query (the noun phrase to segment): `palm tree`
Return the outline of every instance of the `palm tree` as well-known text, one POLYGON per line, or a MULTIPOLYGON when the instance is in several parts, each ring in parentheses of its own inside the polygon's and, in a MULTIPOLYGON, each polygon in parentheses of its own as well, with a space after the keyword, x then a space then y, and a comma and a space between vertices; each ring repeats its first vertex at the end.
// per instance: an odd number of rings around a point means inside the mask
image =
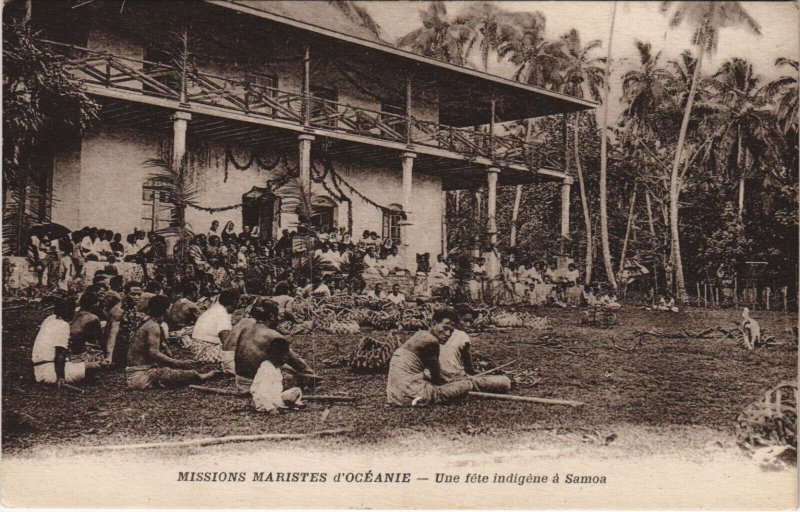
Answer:
POLYGON ((653 112, 670 98, 669 84, 674 80, 674 76, 667 70, 659 66, 661 51, 653 55, 651 43, 636 41, 635 45, 639 53, 639 66, 635 69, 627 71, 622 77, 623 101, 625 108, 622 114, 627 129, 637 132, 652 130, 652 124, 649 119, 653 112))
POLYGON ((735 162, 739 185, 738 204, 738 215, 741 220, 744 205, 745 181, 754 164, 753 159, 772 147, 773 141, 778 139, 773 114, 767 108, 766 99, 758 88, 759 80, 754 74, 752 65, 741 58, 732 58, 724 63, 713 76, 713 87, 717 94, 715 98, 722 108, 721 125, 715 134, 715 139, 731 148, 731 157, 728 161, 735 162))
POLYGON ((781 129, 782 129, 785 135, 791 132, 797 133, 798 129, 798 74, 800 71, 797 60, 781 57, 776 60, 775 65, 778 67, 787 67, 794 72, 792 74, 783 76, 769 83, 765 88, 765 93, 772 97, 772 99, 777 105, 777 114, 781 129))
POLYGON ((513 76, 513 80, 544 87, 550 86, 559 81, 559 42, 544 39, 546 19, 542 12, 531 12, 515 13, 515 21, 518 25, 517 37, 510 38, 501 42, 497 50, 499 59, 505 58, 517 67, 513 76))
POLYGON ((469 28, 471 32, 467 41, 466 52, 468 56, 477 44, 483 71, 488 71, 489 52, 498 50, 510 41, 518 38, 519 29, 512 15, 507 11, 491 2, 481 2, 470 4, 465 14, 456 19, 457 24, 469 28))
POLYGON ((678 218, 679 175, 688 126, 695 95, 698 85, 704 56, 714 52, 717 48, 720 30, 732 26, 742 26, 757 34, 761 34, 759 24, 735 1, 692 1, 670 2, 664 1, 662 5, 662 12, 672 11, 670 18, 670 27, 674 28, 685 22, 693 27, 692 43, 696 46, 697 59, 681 125, 670 177, 670 196, 669 207, 676 289, 678 301, 685 302, 687 298, 681 257, 678 218))
POLYGON ((330 3, 340 10, 352 20, 373 33, 380 38, 382 30, 380 26, 363 6, 357 4, 351 0, 329 0, 330 3))
POLYGON ((599 185, 600 191, 600 216, 601 242, 604 264, 609 283, 616 291, 617 285, 612 265, 609 241, 607 205, 607 168, 608 164, 607 147, 607 135, 610 85, 609 81, 612 56, 612 47, 615 22, 616 18, 617 2, 615 1, 612 8, 607 55, 605 63, 604 79, 603 110, 600 135, 601 136, 599 185))
MULTIPOLYGON (((600 40, 593 40, 583 45, 579 33, 575 28, 560 37, 558 48, 559 54, 560 82, 556 85, 561 91, 574 96, 582 98, 590 97, 596 100, 600 97, 600 88, 604 83, 602 63, 606 60, 593 54, 602 46, 600 40)), ((593 259, 592 226, 580 155, 580 113, 574 116, 573 139, 575 162, 586 234, 585 283, 591 282, 593 270, 593 259)))
POLYGON ((398 47, 405 48, 415 53, 459 65, 464 65, 466 60, 465 48, 467 39, 468 29, 464 26, 449 20, 445 4, 441 1, 432 1, 426 10, 421 10, 419 14, 423 26, 404 35, 397 42, 398 47))

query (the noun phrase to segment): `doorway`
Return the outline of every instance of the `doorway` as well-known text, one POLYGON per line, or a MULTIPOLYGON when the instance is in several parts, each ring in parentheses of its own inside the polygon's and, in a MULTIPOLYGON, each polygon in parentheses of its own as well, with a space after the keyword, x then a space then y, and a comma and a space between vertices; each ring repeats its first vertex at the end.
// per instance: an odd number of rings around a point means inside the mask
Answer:
POLYGON ((257 238, 263 241, 275 238, 275 232, 279 223, 277 216, 279 215, 279 199, 265 188, 253 187, 250 191, 244 194, 242 198, 242 225, 248 227, 251 234, 257 229, 257 238))

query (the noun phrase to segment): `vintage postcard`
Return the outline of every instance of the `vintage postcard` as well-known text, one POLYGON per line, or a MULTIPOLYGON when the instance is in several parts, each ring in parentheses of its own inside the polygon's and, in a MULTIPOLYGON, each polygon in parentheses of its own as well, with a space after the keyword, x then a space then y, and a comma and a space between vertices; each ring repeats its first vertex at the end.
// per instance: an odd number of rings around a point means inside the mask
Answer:
POLYGON ((798 2, 501 1, 6 0, 3 12, 2 504, 7 507, 53 508, 542 509, 788 509, 797 507, 798 246, 798 2))

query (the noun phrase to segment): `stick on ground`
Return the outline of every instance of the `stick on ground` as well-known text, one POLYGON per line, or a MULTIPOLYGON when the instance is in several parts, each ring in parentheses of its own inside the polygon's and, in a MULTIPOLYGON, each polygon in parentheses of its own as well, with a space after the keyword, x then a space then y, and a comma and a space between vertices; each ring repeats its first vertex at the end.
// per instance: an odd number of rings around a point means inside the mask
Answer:
POLYGON ((471 376, 469 377, 477 377, 485 375, 501 369, 509 366, 516 362, 516 358, 514 360, 499 366, 471 376))
MULTIPOLYGON (((241 392, 233 389, 215 388, 199 385, 190 385, 189 388, 205 393, 224 395, 239 397, 250 397, 250 392, 241 392)), ((344 402, 349 402, 356 401, 357 397, 346 395, 303 395, 303 400, 310 401, 344 402)))
POLYGON ((117 451, 158 448, 174 448, 215 445, 224 444, 270 440, 290 440, 329 435, 336 435, 346 433, 351 431, 351 429, 336 429, 311 432, 306 434, 277 434, 273 433, 269 434, 243 435, 196 439, 172 442, 166 442, 148 443, 124 445, 108 445, 80 447, 79 451, 95 452, 106 451, 117 451))
POLYGON ((517 401, 557 405, 566 405, 574 407, 585 406, 584 402, 559 399, 554 399, 534 397, 490 393, 480 392, 469 392, 470 396, 510 401, 517 401))

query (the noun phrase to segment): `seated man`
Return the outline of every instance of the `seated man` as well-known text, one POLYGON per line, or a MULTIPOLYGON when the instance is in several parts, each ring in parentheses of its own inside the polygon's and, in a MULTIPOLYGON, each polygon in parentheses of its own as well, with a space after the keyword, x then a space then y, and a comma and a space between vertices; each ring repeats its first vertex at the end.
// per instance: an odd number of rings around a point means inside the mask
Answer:
POLYGON ((330 297, 332 294, 330 287, 328 286, 328 282, 327 278, 315 277, 313 281, 313 290, 311 293, 312 296, 319 297, 330 297))
POLYGON ((232 321, 231 316, 240 297, 238 290, 226 289, 220 295, 218 301, 207 310, 201 314, 194 326, 190 348, 196 361, 212 363, 221 363, 224 372, 234 374, 234 353, 230 351, 223 351, 223 343, 232 329, 232 321))
POLYGON ((465 397, 475 387, 470 379, 456 380, 448 383, 441 374, 439 361, 440 345, 446 343, 451 336, 454 324, 458 319, 455 313, 448 309, 434 313, 429 329, 415 334, 395 351, 390 361, 387 386, 387 403, 400 406, 430 405, 465 397), (427 369, 430 374, 430 381, 426 380, 424 374, 427 369))
POLYGON ((386 295, 386 299, 396 305, 400 304, 406 301, 405 295, 400 291, 400 287, 398 284, 394 284, 390 293, 386 295))
POLYGON ((382 265, 384 275, 395 274, 401 274, 406 272, 405 266, 399 257, 397 247, 393 246, 389 251, 382 265))
POLYGON ((511 380, 505 375, 488 375, 476 377, 471 377, 475 372, 470 346, 470 337, 464 330, 473 319, 473 311, 467 306, 457 308, 458 322, 447 342, 441 347, 439 359, 442 377, 449 382, 470 378, 478 390, 483 392, 506 393, 511 389, 511 380))
POLYGON ((166 317, 169 301, 165 296, 157 295, 150 300, 146 312, 150 316, 133 334, 127 358, 126 376, 128 389, 147 389, 155 387, 177 387, 200 383, 215 376, 218 372, 214 371, 201 374, 194 370, 189 369, 195 362, 175 359, 161 352, 161 346, 166 340, 166 336, 161 325, 166 317))
POLYGON ((386 300, 386 294, 383 290, 383 285, 380 283, 376 283, 374 289, 367 292, 366 297, 371 300, 386 300))
POLYGON ((135 330, 143 321, 144 315, 136 309, 136 305, 142 293, 142 284, 136 281, 130 281, 125 286, 125 295, 122 301, 117 304, 111 309, 106 327, 106 362, 111 363, 114 368, 125 368, 126 360, 131 336, 135 330))
POLYGON ((102 365, 97 363, 80 360, 68 360, 69 353, 70 327, 69 322, 73 317, 75 310, 75 302, 72 298, 59 300, 55 305, 54 314, 47 317, 42 323, 33 345, 32 354, 32 359, 35 380, 42 383, 56 384, 59 389, 65 383, 74 383, 82 381, 88 374, 98 371, 102 365))
POLYGON ((197 284, 193 282, 186 282, 178 290, 176 296, 177 298, 170 308, 168 314, 168 323, 171 329, 177 330, 194 324, 201 313, 199 308, 195 301, 199 292, 197 284))
POLYGON ((101 348, 103 342, 103 329, 99 316, 101 306, 99 296, 94 293, 84 293, 81 297, 79 304, 80 308, 70 323, 70 339, 69 352, 85 361, 101 361, 105 358, 101 348))
POLYGON ((374 249, 371 245, 366 247, 366 252, 363 258, 363 262, 364 270, 367 273, 376 274, 380 272, 380 266, 379 262, 375 256, 374 249))
MULTIPOLYGON (((235 351, 236 386, 239 391, 248 392, 263 361, 267 359, 271 344, 278 339, 284 339, 284 336, 275 330, 279 315, 278 306, 271 300, 262 300, 255 304, 251 310, 251 317, 243 319, 234 327, 225 342, 225 350, 231 350, 235 351)), ((316 374, 301 357, 289 347, 285 362, 296 372, 310 376, 318 381, 319 377, 312 377, 316 374)))
POLYGON ((448 276, 448 269, 443 255, 439 253, 435 262, 431 265, 430 276, 436 278, 442 278, 448 276))
POLYGON ((283 375, 280 369, 286 360, 289 352, 289 342, 283 338, 275 338, 267 350, 267 357, 260 365, 249 390, 253 398, 255 410, 276 414, 282 409, 286 409, 288 405, 302 406, 302 392, 299 387, 294 387, 284 390, 283 381, 283 375))

